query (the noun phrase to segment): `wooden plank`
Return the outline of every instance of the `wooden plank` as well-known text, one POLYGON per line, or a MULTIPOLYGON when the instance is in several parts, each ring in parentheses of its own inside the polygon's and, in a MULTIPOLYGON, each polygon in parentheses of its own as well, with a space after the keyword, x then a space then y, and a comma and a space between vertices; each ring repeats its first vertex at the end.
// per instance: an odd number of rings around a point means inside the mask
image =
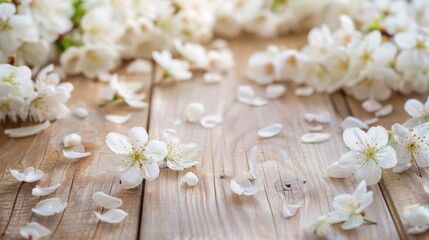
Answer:
MULTIPOLYGON (((1 174, 0 195, 0 228, 1 238, 10 239, 19 239, 19 227, 25 226, 27 222, 36 221, 53 231, 51 239, 68 239, 72 237, 76 239, 130 239, 137 238, 141 204, 142 191, 141 187, 130 190, 122 190, 119 184, 119 179, 108 173, 106 165, 107 161, 113 154, 104 142, 106 134, 113 131, 127 134, 129 128, 136 126, 147 126, 148 109, 140 110, 132 110, 122 104, 118 104, 101 108, 97 107, 100 90, 105 84, 78 77, 69 80, 76 86, 68 106, 85 105, 92 112, 85 120, 81 120, 72 115, 54 122, 52 127, 36 136, 23 139, 11 139, 1 134, 0 139, 0 170, 1 174), (94 212, 103 210, 92 201, 92 193, 101 191, 121 198, 124 203, 122 208, 130 214, 123 223, 113 225, 100 222, 95 216, 94 212), (46 175, 38 184, 42 186, 52 185, 58 183, 62 184, 55 193, 47 197, 32 197, 31 190, 36 184, 20 183, 10 175, 9 169, 23 169, 29 166, 33 166, 44 171, 46 175), (82 137, 85 148, 93 154, 89 157, 81 160, 68 160, 57 149, 56 145, 62 141, 62 137, 73 132, 79 133, 82 137), (50 217, 44 217, 33 214, 31 210, 37 202, 50 197, 58 197, 69 203, 64 212, 50 217), (108 113, 126 114, 129 110, 132 114, 132 119, 124 125, 117 125, 105 121, 104 115, 108 113)), ((141 75, 120 75, 131 81, 144 81, 144 92, 149 95, 151 79, 151 74, 141 75)))
MULTIPOLYGON (((395 173, 390 170, 384 170, 383 173, 382 178, 379 184, 400 233, 402 238, 421 239, 429 239, 429 232, 424 233, 419 235, 407 236, 406 230, 401 221, 400 212, 404 207, 419 203, 424 204, 429 204, 428 194, 423 190, 423 185, 429 183, 429 172, 427 168, 417 168, 414 164, 412 168, 402 173, 395 173)), ((381 118, 377 125, 381 125, 390 130, 392 125, 396 123, 404 123, 409 117, 404 110, 404 104, 408 98, 415 98, 425 102, 428 96, 420 96, 416 95, 410 96, 405 96, 398 94, 394 94, 385 104, 393 104, 394 110, 392 114, 386 117, 381 118)), ((347 97, 347 102, 353 115, 363 119, 371 118, 371 114, 364 111, 360 103, 351 97, 347 97)))
MULTIPOLYGON (((358 183, 352 180, 332 179, 327 177, 327 166, 338 159, 347 150, 342 141, 342 132, 339 126, 340 119, 349 113, 345 104, 334 106, 329 96, 316 94, 310 98, 296 97, 293 93, 294 85, 288 84, 288 95, 266 106, 256 108, 247 106, 235 101, 238 84, 250 84, 244 77, 247 60, 251 53, 270 44, 279 44, 300 47, 306 42, 302 36, 265 40, 246 38, 232 40, 231 46, 235 54, 237 66, 224 80, 220 85, 207 85, 202 82, 201 75, 197 74, 192 81, 176 84, 168 84, 155 88, 152 101, 152 109, 150 117, 150 136, 157 139, 164 128, 175 128, 184 142, 195 142, 200 146, 201 152, 199 156, 200 164, 191 170, 200 178, 199 184, 192 188, 182 185, 179 180, 187 171, 179 172, 163 169, 157 181, 145 183, 140 239, 274 239, 304 239, 311 237, 303 231, 308 224, 318 216, 332 211, 332 202, 335 195, 342 193, 352 193, 358 183), (232 193, 229 187, 229 180, 248 169, 247 155, 253 146, 259 146, 257 160, 259 167, 256 183, 260 190, 254 197, 238 196, 232 193), (303 119, 305 112, 329 111, 335 118, 327 128, 327 132, 331 133, 331 140, 327 143, 311 145, 301 143, 299 137, 308 131, 309 125, 303 119), (198 124, 185 123, 178 126, 174 125, 176 119, 184 120, 184 109, 189 102, 203 102, 206 107, 206 114, 222 114, 225 122, 215 129, 204 129, 198 124), (284 128, 280 136, 262 140, 257 135, 257 130, 276 121, 282 123, 284 128), (286 220, 281 217, 281 208, 284 203, 301 204, 303 207, 295 217, 286 220)), ((353 231, 345 232, 337 229, 340 234, 352 239, 384 239, 387 235, 391 239, 399 239, 398 234, 385 202, 378 186, 373 186, 375 201, 368 210, 367 217, 378 222, 378 225, 366 225, 353 231)), ((336 100, 345 103, 343 96, 335 95, 336 100)), ((263 88, 254 86, 261 95, 263 88)))

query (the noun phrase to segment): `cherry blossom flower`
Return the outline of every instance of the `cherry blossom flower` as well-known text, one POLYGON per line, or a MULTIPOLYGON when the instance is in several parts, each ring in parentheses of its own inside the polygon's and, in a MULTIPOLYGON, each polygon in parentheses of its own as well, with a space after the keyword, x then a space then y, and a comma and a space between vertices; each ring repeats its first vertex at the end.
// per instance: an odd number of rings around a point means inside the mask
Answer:
POLYGON ((410 234, 419 234, 425 232, 429 229, 429 207, 426 205, 419 204, 415 204, 404 208, 401 214, 402 219, 404 224, 408 226, 407 233, 410 234))
POLYGON ((173 170, 180 171, 185 169, 197 165, 198 161, 193 160, 199 151, 198 147, 195 143, 183 144, 180 140, 177 132, 173 129, 165 129, 162 134, 162 141, 166 144, 168 152, 167 156, 165 157, 164 161, 169 168, 173 170))
POLYGON ((309 231, 310 232, 321 238, 323 238, 327 236, 332 229, 330 217, 328 215, 325 215, 318 217, 316 220, 311 223, 308 229, 309 231))
POLYGON ((428 98, 425 104, 415 99, 411 99, 407 100, 404 106, 405 111, 406 111, 411 118, 404 123, 404 126, 411 128, 427 122, 429 122, 429 98, 428 98))
POLYGON ((145 179, 151 181, 157 178, 159 174, 159 168, 158 163, 162 162, 169 152, 165 143, 155 140, 148 140, 148 136, 146 130, 141 127, 134 127, 129 132, 128 136, 117 133, 109 133, 106 138, 106 143, 112 152, 113 151, 117 156, 110 160, 112 166, 112 170, 121 174, 121 183, 125 189, 128 189, 136 187, 145 179))
POLYGON ((393 145, 395 149, 398 160, 398 165, 392 170, 396 172, 401 172, 406 170, 410 168, 413 161, 420 167, 429 167, 429 124, 425 124, 409 129, 399 124, 395 124, 392 126, 393 136, 393 145))
POLYGON ((193 73, 189 71, 190 66, 187 62, 175 59, 172 58, 171 52, 165 50, 161 52, 153 51, 152 56, 155 61, 164 71, 163 76, 161 81, 164 81, 166 79, 171 78, 174 80, 179 80, 179 81, 192 79, 191 78, 193 73))
POLYGON ((403 72, 410 71, 414 71, 418 70, 422 68, 427 68, 429 65, 429 38, 424 35, 408 31, 410 32, 405 32, 396 34, 394 38, 395 42, 402 51, 400 53, 397 59, 396 66, 397 69, 403 72))
POLYGON ((350 230, 358 227, 366 221, 371 223, 373 222, 364 218, 365 214, 364 209, 368 207, 373 201, 373 192, 371 191, 367 192, 367 184, 363 180, 357 188, 353 194, 341 194, 336 196, 333 203, 334 211, 330 217, 332 222, 335 223, 344 222, 340 227, 345 230, 350 230))
POLYGON ((206 50, 202 45, 194 43, 183 43, 179 40, 177 38, 175 42, 174 42, 176 50, 184 57, 186 61, 188 61, 191 66, 197 69, 203 69, 207 67, 208 63, 208 59, 207 55, 206 50))
POLYGON ((341 167, 336 176, 331 174, 331 177, 337 177, 341 178, 348 177, 355 173, 358 180, 365 180, 368 185, 373 185, 379 182, 381 178, 381 168, 392 168, 397 164, 397 159, 395 151, 391 146, 387 145, 388 141, 388 133, 383 127, 379 126, 375 127, 371 127, 366 133, 358 128, 349 128, 344 131, 343 135, 343 139, 345 143, 351 150, 340 157, 339 161, 334 163, 330 166, 331 168, 335 165, 341 167))
POLYGON ((110 78, 109 85, 101 90, 101 104, 103 105, 115 101, 123 101, 129 106, 133 108, 141 109, 146 107, 147 103, 143 101, 146 95, 137 93, 143 86, 141 83, 131 82, 119 81, 119 77, 116 73, 110 78))

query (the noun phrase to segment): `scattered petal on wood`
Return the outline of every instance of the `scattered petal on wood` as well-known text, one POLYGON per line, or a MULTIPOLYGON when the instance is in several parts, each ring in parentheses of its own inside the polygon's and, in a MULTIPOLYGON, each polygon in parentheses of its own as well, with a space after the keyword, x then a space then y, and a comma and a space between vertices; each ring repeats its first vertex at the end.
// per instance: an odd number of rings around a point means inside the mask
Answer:
POLYGON ((97 212, 95 212, 96 217, 100 219, 101 221, 113 224, 122 222, 128 214, 128 213, 120 209, 110 209, 110 210, 103 214, 101 214, 97 212))
POLYGON ((239 101, 239 102, 252 106, 257 106, 257 107, 266 105, 267 103, 268 105, 268 100, 265 99, 260 97, 256 97, 253 88, 249 85, 242 85, 238 87, 237 93, 237 97, 239 101))
POLYGON ((203 81, 206 83, 210 84, 215 83, 219 83, 221 82, 223 77, 222 76, 220 73, 214 72, 206 72, 203 77, 203 81))
POLYGON ((280 133, 282 129, 282 124, 278 123, 277 123, 270 125, 261 129, 258 131, 258 135, 263 138, 269 138, 274 136, 280 133))
POLYGON ((297 88, 295 91, 295 95, 298 96, 309 96, 313 95, 314 91, 315 90, 311 87, 300 87, 302 88, 297 88))
POLYGON ((356 127, 360 129, 368 129, 368 124, 367 124, 361 120, 355 117, 349 116, 344 119, 341 124, 341 128, 344 130, 348 128, 356 127))
POLYGON ((36 187, 32 189, 32 195, 35 196, 45 196, 50 194, 56 191, 56 189, 61 185, 59 182, 58 184, 45 188, 41 187, 37 185, 36 187))
POLYGON ((427 185, 423 185, 423 190, 424 188, 425 192, 429 194, 429 186, 427 185))
POLYGON ((105 115, 105 118, 106 120, 116 124, 122 124, 130 120, 131 116, 131 114, 129 113, 126 115, 117 115, 111 114, 105 115))
POLYGON ((36 170, 32 167, 29 167, 25 169, 23 173, 21 173, 17 170, 14 170, 10 169, 11 174, 19 181, 24 182, 34 182, 39 180, 43 178, 44 176, 44 172, 41 170, 36 170))
POLYGON ((273 85, 268 85, 265 90, 265 94, 268 99, 276 99, 280 98, 284 95, 286 91, 286 87, 284 85, 280 84, 271 84, 273 85))
POLYGON ((309 133, 301 136, 301 141, 305 143, 320 143, 328 141, 330 138, 330 137, 329 133, 309 133))
POLYGON ((82 118, 86 118, 89 114, 89 110, 86 108, 82 107, 78 107, 73 110, 73 114, 77 117, 82 118))
POLYGON ((102 82, 109 82, 112 77, 112 74, 108 72, 101 72, 97 74, 98 81, 99 79, 102 82))
POLYGON ((203 127, 208 128, 213 128, 219 125, 223 122, 222 116, 218 115, 210 115, 202 118, 200 122, 203 127))
POLYGON ((152 62, 149 61, 144 59, 137 59, 128 64, 128 65, 126 68, 126 72, 129 74, 141 74, 150 73, 152 70, 152 62))
POLYGON ((380 110, 382 107, 382 105, 376 100, 372 99, 368 99, 362 103, 362 106, 364 110, 370 113, 380 110))
POLYGON ((248 174, 249 179, 254 180, 256 180, 257 179, 258 165, 256 161, 256 154, 259 149, 257 146, 254 146, 250 151, 247 157, 249 166, 249 170, 248 174))
POLYGON ((55 214, 55 213, 59 213, 63 211, 66 207, 68 203, 62 203, 60 198, 50 198, 41 201, 36 204, 35 208, 32 209, 33 212, 42 216, 51 216, 55 214))
POLYGON ((78 159, 87 157, 91 155, 91 153, 89 152, 84 152, 84 153, 72 151, 70 150, 63 150, 63 153, 66 158, 73 159, 78 159))
POLYGON ((285 203, 283 206, 282 210, 282 214, 283 218, 289 218, 295 215, 296 215, 297 212, 300 207, 301 209, 301 206, 299 205, 292 205, 285 203))
POLYGON ((321 123, 329 123, 331 119, 331 116, 329 112, 325 112, 321 114, 307 113, 305 115, 305 120, 309 122, 311 122, 315 121, 321 123))
POLYGON ((377 118, 370 118, 372 119, 365 120, 364 123, 368 125, 371 125, 376 123, 380 120, 377 118))
POLYGON ((4 130, 4 133, 10 137, 15 138, 26 137, 38 134, 40 132, 46 129, 51 125, 50 121, 45 121, 44 123, 36 125, 24 127, 19 128, 9 129, 4 130))
POLYGON ((393 109, 393 106, 391 104, 387 104, 389 105, 386 105, 376 112, 375 113, 374 115, 377 117, 381 117, 386 116, 392 113, 393 109))
POLYGON ((193 123, 198 122, 203 115, 205 110, 204 104, 195 102, 193 103, 188 104, 185 110, 185 114, 187 121, 193 123))
POLYGON ((239 175, 230 181, 230 187, 232 191, 233 192, 238 195, 243 195, 250 196, 255 194, 258 192, 258 188, 250 182, 249 178, 249 174, 245 173, 239 175))
POLYGON ((114 197, 102 192, 94 192, 92 196, 93 201, 98 205, 102 206, 103 208, 112 209, 119 208, 122 204, 123 203, 121 199, 114 197))
POLYGON ((49 229, 42 225, 36 222, 30 222, 25 226, 20 228, 20 233, 21 237, 26 238, 24 239, 38 240, 42 238, 46 237, 52 234, 52 233, 49 229))
POLYGON ((186 184, 190 186, 194 186, 198 184, 198 180, 199 181, 197 176, 193 173, 191 172, 186 173, 182 178, 181 181, 186 183, 186 184))
POLYGON ((66 135, 63 139, 63 145, 66 149, 67 148, 79 145, 81 142, 81 136, 75 133, 71 133, 73 134, 66 135))

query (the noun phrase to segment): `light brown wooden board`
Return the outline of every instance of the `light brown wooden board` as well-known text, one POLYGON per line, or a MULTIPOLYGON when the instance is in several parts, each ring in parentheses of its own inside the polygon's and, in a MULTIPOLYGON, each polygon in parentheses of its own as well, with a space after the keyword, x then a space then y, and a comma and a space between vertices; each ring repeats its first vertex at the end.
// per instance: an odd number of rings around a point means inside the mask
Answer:
MULTIPOLYGON (((294 86, 289 84, 286 96, 263 107, 250 107, 236 101, 236 89, 239 84, 249 84, 244 75, 248 58, 253 51, 262 49, 269 43, 299 47, 305 43, 304 37, 289 37, 284 39, 260 40, 252 38, 243 38, 230 41, 237 63, 236 68, 226 76, 220 85, 207 85, 203 83, 201 74, 197 74, 192 81, 176 84, 166 84, 154 89, 150 118, 150 136, 157 139, 164 128, 175 128, 184 142, 196 142, 200 147, 199 166, 188 170, 195 173, 200 179, 199 184, 192 188, 183 185, 179 180, 186 172, 175 172, 164 168, 156 181, 145 183, 140 235, 140 239, 170 239, 174 238, 187 239, 298 239, 311 238, 304 231, 312 220, 331 211, 334 196, 341 193, 352 193, 358 183, 353 179, 332 179, 327 177, 327 166, 338 159, 341 154, 347 151, 342 139, 342 132, 339 126, 340 119, 349 114, 346 104, 333 104, 333 99, 345 103, 344 96, 336 94, 332 97, 325 95, 316 94, 308 98, 294 96, 294 86), (259 166, 259 178, 255 181, 260 191, 252 197, 238 196, 232 193, 228 182, 237 175, 248 170, 247 154, 253 146, 258 146, 260 150, 257 159, 259 166), (304 121, 304 114, 308 112, 320 113, 328 110, 335 119, 325 128, 331 135, 331 141, 320 144, 302 144, 299 137, 308 131, 309 124, 304 121), (207 114, 221 114, 224 118, 224 124, 213 129, 206 129, 197 124, 184 123, 178 126, 174 124, 176 119, 185 120, 184 109, 189 102, 201 102, 205 104, 207 114), (271 139, 260 139, 257 135, 257 131, 264 126, 278 122, 282 123, 284 127, 281 134, 271 139), (290 204, 299 204, 303 206, 296 216, 290 219, 282 219, 281 214, 282 205, 286 202, 290 204)), ((368 210, 367 217, 378 222, 378 225, 366 225, 358 229, 347 232, 338 229, 338 236, 343 235, 351 239, 382 239, 389 235, 389 239, 400 238, 378 186, 374 186, 369 189, 374 191, 374 202, 368 210)), ((263 95, 263 88, 254 85, 259 95, 263 95)), ((161 77, 159 70, 156 75, 161 77)))
MULTIPOLYGON (((71 114, 63 119, 54 122, 51 127, 36 136, 19 139, 11 139, 2 134, 0 136, 0 208, 0 233, 2 239, 19 239, 19 228, 25 226, 27 222, 36 221, 53 231, 51 239, 137 239, 140 216, 142 187, 131 190, 122 190, 119 184, 119 179, 107 171, 106 162, 113 154, 105 143, 105 137, 108 132, 117 132, 127 134, 129 128, 136 126, 146 127, 148 115, 148 109, 142 110, 133 110, 122 104, 117 104, 103 108, 98 108, 99 91, 107 84, 100 83, 80 77, 70 78, 75 87, 69 106, 86 106, 91 112, 87 119, 82 120, 71 114), (115 225, 100 222, 95 216, 94 212, 103 210, 92 201, 92 193, 101 191, 123 199, 123 209, 130 214, 122 223, 115 225), (86 150, 92 153, 90 157, 79 160, 66 159, 56 145, 60 144, 64 135, 74 132, 81 134, 86 150), (31 211, 37 202, 50 197, 58 197, 69 203, 64 212, 48 217, 38 216, 31 211), (30 166, 43 170, 46 175, 39 183, 20 183, 9 173, 9 169, 17 169, 21 170, 30 166), (46 197, 34 197, 31 193, 32 188, 37 185, 46 187, 58 183, 62 184, 56 192, 46 197), (124 114, 129 110, 132 114, 132 119, 124 125, 118 125, 108 122, 104 119, 105 114, 124 114)), ((144 81, 144 93, 149 94, 151 82, 151 74, 141 75, 128 75, 121 72, 120 76, 131 81, 144 81)), ((6 128, 19 125, 5 124, 0 131, 6 128)))
MULTIPOLYGON (((419 203, 424 204, 429 204, 429 195, 424 191, 423 186, 429 184, 429 173, 427 168, 418 168, 414 164, 412 168, 402 173, 395 173, 390 170, 384 170, 383 172, 382 179, 379 184, 394 219, 397 225, 402 238, 421 239, 429 239, 429 232, 418 235, 407 236, 406 230, 401 222, 400 213, 404 207, 419 203)), ((394 110, 391 115, 381 118, 377 125, 381 125, 390 130, 392 125, 395 123, 404 123, 409 117, 404 110, 404 104, 408 99, 413 98, 425 102, 428 96, 420 96, 416 95, 410 96, 405 96, 398 94, 394 94, 385 104, 393 104, 394 110)), ((347 96, 347 102, 353 115, 363 119, 371 118, 371 114, 364 111, 359 102, 347 96)))

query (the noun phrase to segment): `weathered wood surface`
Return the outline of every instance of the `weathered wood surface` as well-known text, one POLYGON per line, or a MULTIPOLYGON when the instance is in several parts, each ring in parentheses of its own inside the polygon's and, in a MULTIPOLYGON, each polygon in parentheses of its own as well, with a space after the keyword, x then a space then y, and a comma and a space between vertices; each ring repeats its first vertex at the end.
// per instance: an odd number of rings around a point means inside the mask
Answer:
MULTIPOLYGON (((159 71, 147 76, 126 76, 128 80, 145 81, 145 89, 150 107, 144 110, 132 110, 132 120, 124 125, 116 125, 103 120, 106 113, 125 113, 129 108, 119 105, 102 108, 97 107, 98 92, 104 84, 78 78, 70 79, 76 86, 69 106, 84 104, 91 109, 91 115, 83 121, 72 116, 55 122, 52 127, 36 136, 22 139, 12 139, 0 134, 0 239, 19 239, 19 228, 30 221, 37 221, 54 231, 51 239, 71 238, 84 239, 298 239, 312 238, 304 230, 313 219, 332 210, 332 202, 335 195, 342 193, 352 193, 358 183, 353 179, 332 179, 327 177, 327 166, 347 150, 342 141, 342 132, 338 123, 345 117, 352 114, 367 119, 359 104, 339 92, 331 96, 316 94, 310 97, 298 97, 293 94, 295 86, 287 83, 287 95, 262 107, 250 107, 237 102, 236 91, 239 84, 249 84, 244 75, 248 57, 253 51, 262 49, 269 43, 300 47, 306 42, 303 36, 278 39, 264 40, 245 38, 230 41, 236 60, 236 68, 219 84, 207 85, 202 82, 202 74, 197 73, 192 81, 175 84, 166 84, 150 90, 150 84, 160 75, 159 71), (184 142, 195 142, 200 146, 199 165, 191 169, 200 179, 199 184, 192 188, 183 185, 180 180, 185 173, 163 169, 158 179, 132 190, 122 190, 118 179, 107 172, 106 159, 113 156, 103 140, 109 131, 125 133, 133 126, 147 127, 151 138, 158 138, 164 128, 175 128, 184 142), (63 213, 48 217, 42 217, 32 214, 31 209, 41 198, 31 196, 31 190, 36 184, 20 184, 9 174, 9 169, 21 169, 31 165, 44 171, 47 175, 37 185, 46 186, 58 183, 62 184, 54 195, 69 203, 63 213), (130 214, 122 224, 114 225, 99 222, 93 213, 102 210, 91 200, 92 192, 102 191, 124 199, 123 209, 130 214), (228 180, 249 169, 248 154, 255 145, 259 169, 256 183, 260 190, 254 197, 242 197, 231 193, 228 180), (302 134, 308 132, 310 124, 304 121, 304 114, 308 112, 318 113, 328 110, 335 119, 324 129, 331 134, 331 141, 319 144, 302 144, 299 139, 302 134), (206 114, 222 114, 225 123, 213 129, 205 129, 199 125, 185 122, 184 109, 189 102, 203 102, 206 107, 206 114), (65 159, 55 146, 64 135, 75 131, 82 135, 85 147, 94 154, 88 158, 78 161, 65 159), (284 127, 280 135, 269 139, 260 139, 257 135, 258 129, 276 122, 282 123, 284 127), (302 208, 295 217, 286 220, 280 216, 283 203, 301 204, 302 208), (176 120, 182 120, 184 124, 176 125, 176 120)), ((381 184, 369 188, 374 192, 374 202, 367 211, 367 218, 377 221, 378 225, 367 225, 352 231, 342 231, 338 228, 336 237, 344 236, 353 239, 408 239, 398 215, 402 207, 416 203, 428 203, 429 199, 422 188, 422 183, 429 183, 427 169, 413 169, 400 175, 385 170, 381 184)), ((395 96, 391 101, 395 107, 395 113, 381 120, 381 124, 388 128, 394 122, 402 122, 405 118, 403 103, 409 97, 395 96)), ((253 85, 260 96, 264 88, 253 85)), ((13 125, 4 123, 2 130, 13 125)), ((429 235, 423 234, 418 239, 426 239, 429 235)))

